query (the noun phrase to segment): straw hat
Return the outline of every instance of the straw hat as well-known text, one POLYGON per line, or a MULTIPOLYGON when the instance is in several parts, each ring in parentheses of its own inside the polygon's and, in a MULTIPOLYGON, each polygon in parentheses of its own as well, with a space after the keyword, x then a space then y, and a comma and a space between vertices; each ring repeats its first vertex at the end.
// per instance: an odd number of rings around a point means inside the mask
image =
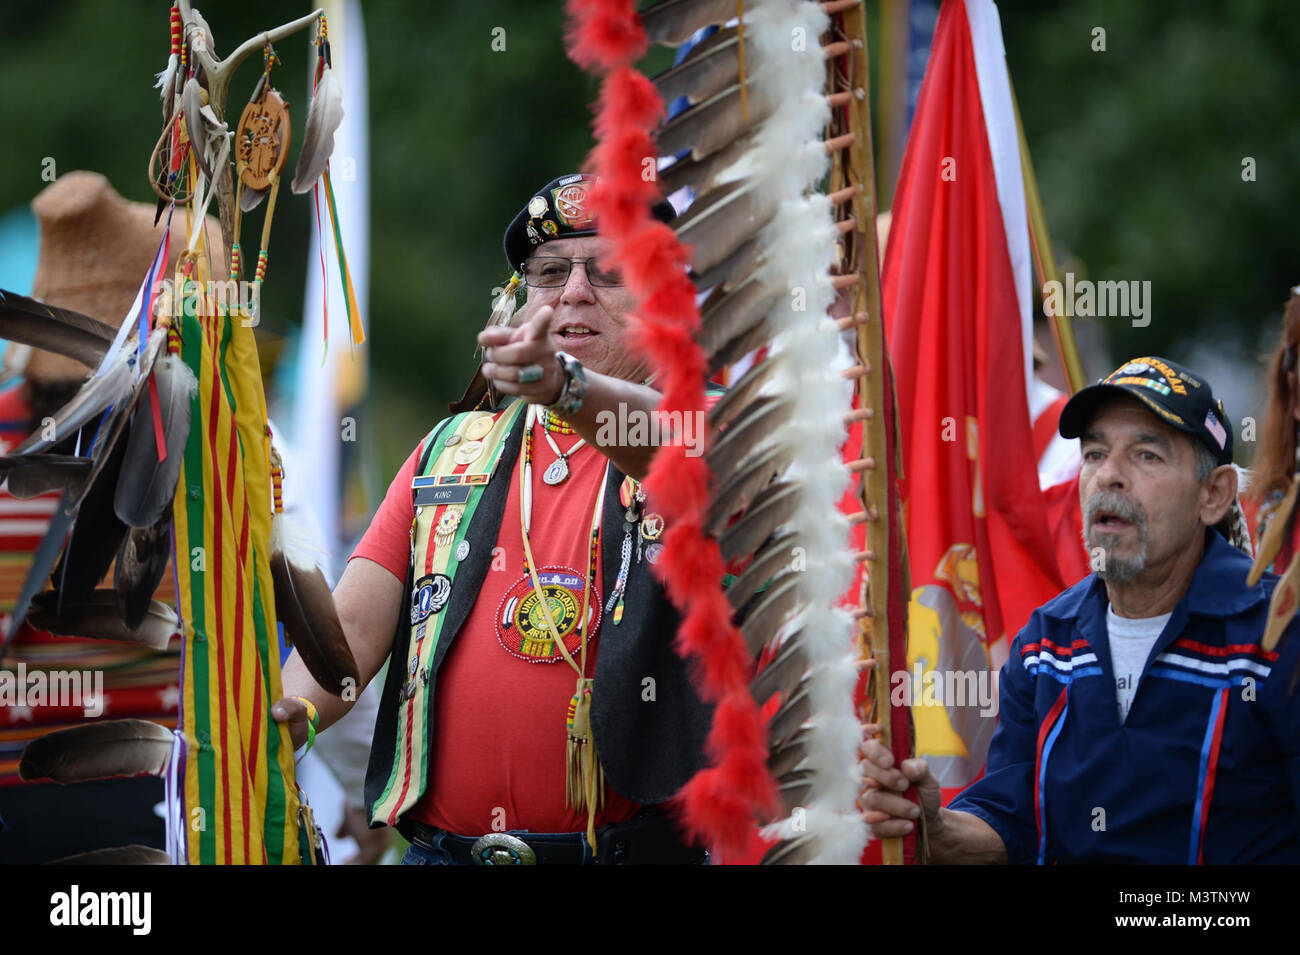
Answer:
MULTIPOLYGON (((30 204, 40 226, 40 251, 31 295, 49 304, 74 310, 118 328, 123 322, 145 277, 163 235, 164 221, 154 224, 155 205, 124 200, 102 174, 85 171, 71 171, 46 187, 30 204)), ((33 350, 24 374, 29 380, 46 382, 83 379, 91 370, 77 361, 42 350, 33 350)), ((209 215, 206 225, 206 243, 212 257, 214 278, 225 278, 223 245, 218 221, 209 215)), ((186 241, 184 214, 173 214, 168 274, 173 270, 186 241)))

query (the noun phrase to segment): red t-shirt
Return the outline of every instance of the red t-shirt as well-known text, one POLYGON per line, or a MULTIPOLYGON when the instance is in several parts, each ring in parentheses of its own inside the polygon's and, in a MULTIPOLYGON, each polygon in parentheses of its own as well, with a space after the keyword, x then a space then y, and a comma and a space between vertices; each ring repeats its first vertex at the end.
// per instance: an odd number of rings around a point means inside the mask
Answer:
MULTIPOLYGON (((508 828, 541 832, 580 832, 586 828, 586 817, 565 805, 566 712, 578 675, 560 656, 544 663, 522 657, 514 613, 533 590, 525 576, 520 519, 520 454, 509 476, 510 485, 493 561, 476 600, 437 676, 429 788, 409 813, 412 818, 459 834, 474 835, 508 828)), ((538 422, 533 428, 531 548, 540 570, 565 568, 579 581, 587 568, 593 511, 605 474, 606 457, 585 444, 568 458, 570 476, 556 487, 545 484, 541 476, 556 458, 538 422)), ((413 510, 411 484, 424 444, 420 445, 399 471, 369 528, 352 556, 374 560, 405 582, 408 567, 413 510)), ((590 604, 593 622, 585 674, 594 675, 599 638, 609 624, 604 611, 601 562, 598 550, 590 604)), ((638 807, 607 786, 603 810, 597 814, 596 826, 630 819, 638 807)), ((575 435, 554 434, 559 449, 567 451, 579 438, 575 435)), ((581 584, 571 589, 573 601, 581 608, 581 584)))

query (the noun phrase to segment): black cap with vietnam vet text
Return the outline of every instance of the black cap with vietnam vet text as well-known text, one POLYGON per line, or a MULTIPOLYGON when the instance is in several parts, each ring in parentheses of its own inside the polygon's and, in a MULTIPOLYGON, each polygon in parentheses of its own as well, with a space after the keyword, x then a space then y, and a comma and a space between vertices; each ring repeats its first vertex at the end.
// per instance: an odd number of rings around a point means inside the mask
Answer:
MULTIPOLYGON (((511 270, 518 270, 535 247, 547 241, 594 235, 597 231, 594 216, 590 208, 590 191, 596 180, 583 173, 563 175, 549 183, 533 195, 508 226, 504 236, 504 250, 511 270)), ((671 203, 661 200, 652 207, 652 215, 661 222, 670 223, 676 215, 671 203)))
POLYGON ((1221 402, 1214 397, 1208 381, 1174 362, 1162 358, 1149 356, 1132 359, 1097 383, 1082 389, 1069 400, 1061 412, 1058 433, 1067 438, 1081 437, 1099 403, 1115 393, 1128 394, 1138 399, 1170 426, 1196 437, 1210 449, 1219 465, 1231 463, 1233 456, 1233 431, 1221 402))

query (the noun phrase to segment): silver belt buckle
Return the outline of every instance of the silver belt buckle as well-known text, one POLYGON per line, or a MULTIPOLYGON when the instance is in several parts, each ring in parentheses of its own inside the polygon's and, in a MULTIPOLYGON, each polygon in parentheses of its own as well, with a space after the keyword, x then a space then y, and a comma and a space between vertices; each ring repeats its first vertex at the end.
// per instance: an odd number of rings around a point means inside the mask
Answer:
POLYGON ((490 833, 479 838, 471 848, 473 863, 477 865, 537 865, 535 851, 522 840, 506 833, 490 833))

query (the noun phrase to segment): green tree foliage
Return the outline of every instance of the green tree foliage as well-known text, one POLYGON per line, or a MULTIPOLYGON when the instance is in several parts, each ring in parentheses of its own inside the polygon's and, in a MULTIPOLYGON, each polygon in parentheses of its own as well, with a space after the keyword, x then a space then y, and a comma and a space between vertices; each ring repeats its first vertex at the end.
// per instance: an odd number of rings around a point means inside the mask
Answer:
MULTIPOLYGON (((1055 243, 1082 262, 1093 279, 1152 280, 1155 317, 1145 330, 1105 318, 1112 355, 1151 352, 1185 355, 1195 340, 1243 342, 1251 349, 1275 323, 1289 286, 1300 280, 1291 225, 1299 188, 1291 167, 1300 145, 1293 89, 1300 27, 1289 5, 1255 0, 1201 4, 1039 0, 1000 4, 1009 62, 1034 155, 1055 243), (1256 159, 1255 182, 1241 180, 1244 157, 1256 159), (1094 27, 1106 29, 1106 52, 1092 50, 1094 27)), ((389 474, 470 378, 474 335, 507 271, 500 247, 503 228, 535 187, 582 164, 591 145, 589 108, 597 86, 563 55, 563 4, 530 0, 430 3, 411 0, 369 0, 364 5, 369 63, 371 139, 371 415, 383 471, 389 474)), ((0 9, 0 211, 27 203, 42 187, 42 160, 52 156, 60 173, 80 168, 101 171, 130 199, 150 200, 144 165, 163 121, 152 78, 167 60, 169 5, 163 0, 8 0, 0 9)), ((284 194, 275 220, 264 308, 268 332, 282 331, 300 320, 311 202, 284 194)), ((271 0, 255 3, 200 2, 223 53, 256 32, 307 12, 309 5, 271 0)), ((305 34, 280 45, 276 83, 292 104, 297 148, 307 111, 309 52, 305 34)), ((232 85, 232 101, 248 96, 261 66, 253 57, 232 85)), ((642 65, 651 73, 669 62, 659 50, 642 65)), ((261 223, 255 212, 244 245, 261 223)))
POLYGON ((1185 358, 1198 343, 1252 354, 1262 340, 1272 342, 1289 288, 1300 280, 1293 223, 1300 193, 1293 166, 1300 151, 1300 116, 1297 112, 1295 58, 1300 28, 1291 5, 1260 0, 1193 4, 1107 0, 1000 5, 1008 57, 1055 244, 1083 262, 1091 279, 1151 280, 1154 316, 1146 329, 1104 318, 1114 361, 1135 354, 1163 353, 1185 358), (1105 29, 1105 52, 1093 50, 1095 28, 1105 29), (1254 159, 1254 181, 1243 181, 1243 159, 1254 159))

